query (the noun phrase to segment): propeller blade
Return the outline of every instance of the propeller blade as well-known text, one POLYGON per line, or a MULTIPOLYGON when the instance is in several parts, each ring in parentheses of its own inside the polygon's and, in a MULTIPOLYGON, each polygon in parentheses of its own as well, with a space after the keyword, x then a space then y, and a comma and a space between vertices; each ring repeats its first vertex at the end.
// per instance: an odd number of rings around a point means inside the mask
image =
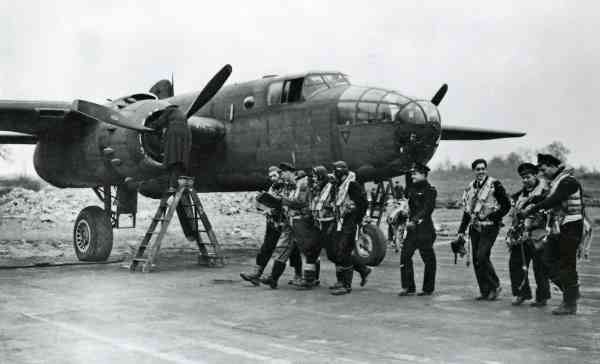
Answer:
POLYGON ((431 103, 437 106, 440 104, 446 93, 448 89, 448 88, 447 84, 443 84, 431 100, 431 103))
POLYGON ((212 78, 198 95, 186 113, 186 115, 188 118, 194 114, 212 98, 216 94, 226 81, 232 72, 232 68, 228 63, 218 72, 212 78))
POLYGON ((71 111, 72 112, 83 114, 86 117, 94 119, 98 121, 125 128, 141 132, 155 131, 153 129, 134 123, 117 111, 95 103, 83 100, 74 100, 72 104, 71 111))

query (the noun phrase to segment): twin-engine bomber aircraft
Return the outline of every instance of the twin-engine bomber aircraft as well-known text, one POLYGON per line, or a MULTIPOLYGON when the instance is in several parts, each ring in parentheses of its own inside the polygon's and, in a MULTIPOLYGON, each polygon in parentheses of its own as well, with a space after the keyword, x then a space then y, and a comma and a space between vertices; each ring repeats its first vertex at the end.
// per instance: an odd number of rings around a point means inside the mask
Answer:
POLYGON ((297 168, 308 169, 316 165, 327 165, 337 160, 345 160, 361 181, 379 181, 404 174, 414 162, 428 163, 441 140, 476 140, 524 136, 517 132, 442 126, 438 107, 448 88, 444 84, 430 100, 409 98, 395 91, 380 88, 352 86, 345 74, 335 71, 313 71, 283 76, 266 76, 258 80, 222 87, 232 71, 226 64, 201 91, 174 96, 172 83, 165 79, 156 83, 148 93, 135 93, 100 105, 81 100, 70 102, 0 100, 0 144, 36 144, 33 164, 40 177, 56 187, 92 188, 104 204, 104 210, 94 205, 83 209, 74 225, 74 247, 79 260, 98 261, 107 260, 112 248, 112 228, 119 228, 119 214, 132 214, 134 225, 138 192, 147 197, 160 198, 167 186, 166 170, 162 162, 162 135, 150 127, 168 105, 175 105, 185 110, 192 133, 191 171, 198 191, 204 192, 260 190, 267 185, 266 168, 290 160, 297 168))

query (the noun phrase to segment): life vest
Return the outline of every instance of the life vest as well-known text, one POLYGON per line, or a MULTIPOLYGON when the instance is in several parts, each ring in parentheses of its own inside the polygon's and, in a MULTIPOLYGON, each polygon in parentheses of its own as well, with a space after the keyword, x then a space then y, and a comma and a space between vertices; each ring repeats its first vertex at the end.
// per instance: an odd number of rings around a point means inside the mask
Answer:
MULTIPOLYGON (((537 214, 529 216, 523 220, 524 227, 528 238, 535 240, 539 240, 546 236, 546 214, 542 212, 535 213, 537 214)), ((547 193, 548 189, 548 185, 546 181, 541 178, 533 190, 529 191, 529 193, 526 197, 524 191, 521 192, 515 202, 513 219, 516 219, 516 212, 524 209, 527 205, 531 204, 536 197, 544 197, 547 193)))
POLYGON ((495 190, 494 185, 495 179, 491 177, 487 177, 483 184, 480 188, 476 187, 477 181, 473 181, 464 191, 463 198, 464 209, 466 213, 481 220, 488 217, 490 213, 499 210, 500 206, 494 195, 495 190))
POLYGON ((319 192, 314 195, 311 201, 310 209, 314 218, 319 221, 326 221, 333 220, 334 216, 332 203, 333 191, 333 186, 331 183, 327 183, 319 192))
MULTIPOLYGON (((560 206, 553 208, 551 215, 553 224, 550 229, 554 232, 557 232, 556 229, 563 224, 581 220, 583 217, 583 205, 581 189, 578 189, 577 191, 569 196, 567 200, 563 201, 560 206)), ((563 167, 563 168, 550 184, 550 191, 549 195, 553 195, 556 191, 561 181, 570 176, 572 177, 573 170, 563 167)))
POLYGON ((354 172, 349 172, 345 180, 341 184, 338 189, 336 196, 335 202, 335 206, 338 212, 340 218, 344 216, 354 208, 355 204, 348 195, 348 191, 350 183, 356 180, 356 176, 354 172))

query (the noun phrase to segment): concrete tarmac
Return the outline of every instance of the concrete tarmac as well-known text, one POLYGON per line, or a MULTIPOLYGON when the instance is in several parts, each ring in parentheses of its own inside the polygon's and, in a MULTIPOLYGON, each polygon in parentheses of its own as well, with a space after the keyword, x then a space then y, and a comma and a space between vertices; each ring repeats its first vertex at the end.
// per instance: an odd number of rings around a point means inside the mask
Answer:
MULTIPOLYGON (((253 252, 244 251, 230 252, 228 265, 223 268, 209 268, 196 265, 193 253, 162 256, 158 272, 133 274, 116 264, 106 265, 8 270, 0 270, 0 363, 368 363, 591 363, 600 363, 600 262, 579 264, 582 293, 578 315, 561 317, 552 316, 550 310, 561 301, 555 291, 548 307, 511 306, 510 283, 508 279, 508 254, 502 242, 495 244, 493 259, 504 289, 499 300, 492 302, 474 301, 478 293, 472 267, 466 268, 463 260, 454 266, 447 242, 437 243, 438 271, 435 296, 427 297, 399 297, 399 254, 389 250, 385 261, 376 268, 364 289, 358 286, 359 278, 355 276, 355 288, 350 295, 338 297, 330 295, 327 288, 335 279, 333 265, 323 257, 322 286, 311 291, 297 291, 287 284, 292 271, 288 268, 277 290, 252 286, 239 278, 239 272, 251 270, 254 262, 253 252)), ((414 258, 418 287, 422 281, 422 263, 417 253, 414 258)))

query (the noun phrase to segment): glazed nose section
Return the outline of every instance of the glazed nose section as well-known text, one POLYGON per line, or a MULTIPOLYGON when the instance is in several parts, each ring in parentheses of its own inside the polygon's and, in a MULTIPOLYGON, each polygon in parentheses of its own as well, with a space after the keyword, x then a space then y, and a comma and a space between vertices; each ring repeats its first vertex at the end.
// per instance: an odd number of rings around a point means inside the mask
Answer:
POLYGON ((429 160, 433 154, 439 142, 441 134, 441 122, 439 113, 436 106, 429 101, 413 101, 404 106, 396 116, 395 120, 398 126, 395 134, 398 151, 408 159, 419 162, 429 160))

